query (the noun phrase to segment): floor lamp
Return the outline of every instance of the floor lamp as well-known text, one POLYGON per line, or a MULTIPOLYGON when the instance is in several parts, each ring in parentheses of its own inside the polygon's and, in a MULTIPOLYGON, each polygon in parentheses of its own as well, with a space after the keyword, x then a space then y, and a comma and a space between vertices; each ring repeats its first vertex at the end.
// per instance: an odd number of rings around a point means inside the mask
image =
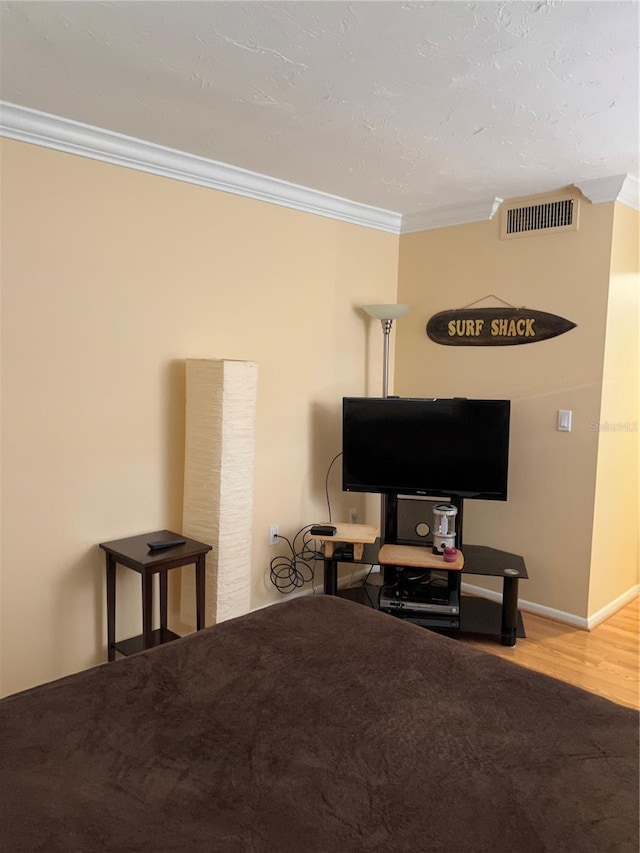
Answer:
MULTIPOLYGON (((385 399, 388 395, 389 349, 389 342, 393 321, 408 312, 411 306, 407 304, 374 304, 363 306, 363 310, 370 316, 381 321, 384 339, 383 358, 383 376, 382 395, 385 399)), ((386 524, 388 508, 388 499, 387 495, 381 495, 381 516, 380 523, 381 539, 384 543, 386 536, 386 524)))

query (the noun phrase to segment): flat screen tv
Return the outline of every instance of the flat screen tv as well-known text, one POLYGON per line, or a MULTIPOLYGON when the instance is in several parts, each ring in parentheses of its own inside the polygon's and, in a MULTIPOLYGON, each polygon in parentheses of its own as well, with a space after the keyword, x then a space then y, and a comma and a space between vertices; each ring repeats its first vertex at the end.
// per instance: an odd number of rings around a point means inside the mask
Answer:
POLYGON ((509 451, 510 405, 508 400, 389 398, 345 397, 343 401, 343 491, 492 500, 506 500, 509 451))

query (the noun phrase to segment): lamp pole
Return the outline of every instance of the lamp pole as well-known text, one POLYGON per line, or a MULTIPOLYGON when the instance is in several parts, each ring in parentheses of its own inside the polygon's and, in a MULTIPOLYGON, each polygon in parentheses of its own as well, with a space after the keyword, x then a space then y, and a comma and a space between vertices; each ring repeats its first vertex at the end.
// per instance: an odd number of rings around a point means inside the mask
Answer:
POLYGON ((388 397, 388 383, 389 361, 389 351, 390 335, 393 323, 393 319, 382 319, 381 321, 383 332, 383 378, 382 395, 384 398, 388 397))
MULTIPOLYGON (((370 316, 381 321, 383 336, 383 374, 382 395, 385 399, 388 395, 389 349, 390 336, 394 320, 404 314, 410 309, 410 305, 404 304, 379 304, 363 306, 363 310, 370 316)), ((387 518, 389 502, 389 496, 382 494, 381 499, 381 512, 380 525, 381 541, 384 542, 386 537, 387 518)))

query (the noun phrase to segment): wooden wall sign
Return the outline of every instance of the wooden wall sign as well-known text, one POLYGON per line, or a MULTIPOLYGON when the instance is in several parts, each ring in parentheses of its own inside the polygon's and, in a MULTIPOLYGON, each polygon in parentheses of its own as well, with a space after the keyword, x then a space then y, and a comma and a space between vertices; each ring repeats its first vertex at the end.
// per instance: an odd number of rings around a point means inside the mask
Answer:
POLYGON ((507 346, 532 343, 555 337, 575 328, 576 324, 559 316, 545 312, 523 308, 503 307, 456 309, 439 312, 431 317, 426 326, 427 336, 436 343, 451 346, 507 346))

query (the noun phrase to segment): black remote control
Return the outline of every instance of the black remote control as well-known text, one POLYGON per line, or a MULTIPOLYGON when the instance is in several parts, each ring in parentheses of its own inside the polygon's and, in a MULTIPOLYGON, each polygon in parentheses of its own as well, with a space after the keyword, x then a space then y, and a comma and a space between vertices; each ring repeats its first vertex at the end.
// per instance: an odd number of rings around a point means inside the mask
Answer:
POLYGON ((310 534, 320 536, 334 536, 336 533, 336 527, 332 525, 313 525, 310 529, 310 534))
POLYGON ((186 544, 186 538, 175 538, 175 539, 156 541, 147 543, 149 549, 154 551, 167 549, 175 547, 186 544))

